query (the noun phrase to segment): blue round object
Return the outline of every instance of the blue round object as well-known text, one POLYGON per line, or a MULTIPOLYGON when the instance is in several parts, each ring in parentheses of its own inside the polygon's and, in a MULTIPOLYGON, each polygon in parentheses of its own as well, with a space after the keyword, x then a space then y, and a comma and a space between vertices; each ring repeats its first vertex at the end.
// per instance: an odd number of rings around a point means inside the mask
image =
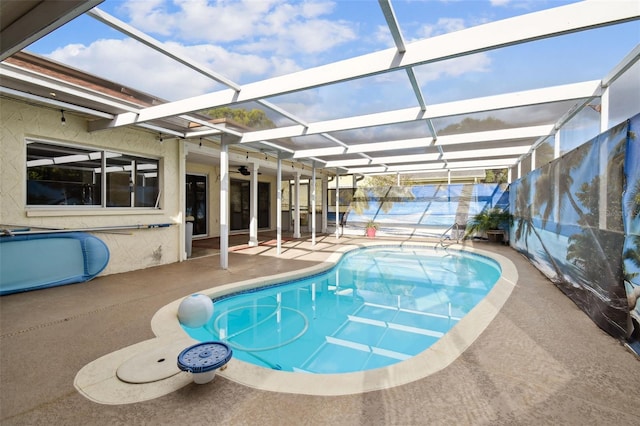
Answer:
POLYGON ((217 342, 205 342, 196 344, 185 349, 178 355, 178 368, 183 371, 187 371, 193 373, 201 373, 211 371, 219 368, 225 365, 232 357, 232 349, 226 344, 222 342, 217 342))

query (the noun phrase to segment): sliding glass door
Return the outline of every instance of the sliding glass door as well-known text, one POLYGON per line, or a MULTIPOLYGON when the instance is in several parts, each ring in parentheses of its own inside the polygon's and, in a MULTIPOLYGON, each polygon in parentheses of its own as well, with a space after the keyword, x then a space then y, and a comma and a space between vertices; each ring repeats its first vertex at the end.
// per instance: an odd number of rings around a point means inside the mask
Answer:
MULTIPOLYGON (((230 182, 230 231, 248 230, 250 223, 250 181, 232 179, 230 182)), ((270 222, 270 183, 258 182, 258 228, 269 228, 270 222)))
POLYGON ((186 200, 185 213, 187 217, 191 215, 194 219, 193 236, 208 236, 207 196, 208 192, 207 183, 207 177, 204 175, 194 175, 186 174, 186 200))

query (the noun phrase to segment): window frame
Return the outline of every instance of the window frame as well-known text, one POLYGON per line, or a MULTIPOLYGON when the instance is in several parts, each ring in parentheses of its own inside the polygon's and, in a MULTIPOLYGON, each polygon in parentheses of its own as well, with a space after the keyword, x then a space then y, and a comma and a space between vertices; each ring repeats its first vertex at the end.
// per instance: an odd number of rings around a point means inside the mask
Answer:
MULTIPOLYGON (((137 213, 149 211, 159 212, 163 209, 162 187, 163 183, 163 157, 144 154, 133 154, 122 150, 105 147, 98 147, 68 142, 53 141, 39 138, 25 138, 24 165, 25 174, 24 179, 24 204, 27 211, 34 212, 48 210, 66 211, 70 213, 82 211, 93 212, 128 212, 137 213), (28 164, 29 148, 31 144, 36 144, 48 146, 55 148, 86 151, 87 156, 100 151, 100 165, 101 171, 95 172, 106 177, 100 179, 99 187, 100 204, 29 204, 29 168, 28 164), (154 185, 155 189, 155 206, 136 206, 136 190, 139 186, 137 182, 140 174, 140 169, 136 169, 132 174, 134 185, 131 193, 130 204, 125 206, 115 206, 109 205, 109 187, 105 171, 109 167, 108 163, 109 157, 118 156, 131 159, 137 163, 155 163, 157 167, 154 178, 156 181, 154 185), (112 155, 104 155, 108 152, 112 155)), ((30 216, 39 214, 27 214, 30 216)))

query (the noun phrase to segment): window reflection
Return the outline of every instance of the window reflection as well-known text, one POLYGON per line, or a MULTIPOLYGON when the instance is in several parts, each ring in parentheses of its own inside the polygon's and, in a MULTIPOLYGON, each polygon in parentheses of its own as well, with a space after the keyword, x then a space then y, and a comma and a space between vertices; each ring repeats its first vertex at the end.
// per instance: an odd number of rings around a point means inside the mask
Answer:
POLYGON ((35 206, 42 205, 75 205, 105 207, 158 207, 159 195, 158 160, 132 156, 115 152, 99 151, 78 147, 38 142, 27 142, 27 205, 35 206))

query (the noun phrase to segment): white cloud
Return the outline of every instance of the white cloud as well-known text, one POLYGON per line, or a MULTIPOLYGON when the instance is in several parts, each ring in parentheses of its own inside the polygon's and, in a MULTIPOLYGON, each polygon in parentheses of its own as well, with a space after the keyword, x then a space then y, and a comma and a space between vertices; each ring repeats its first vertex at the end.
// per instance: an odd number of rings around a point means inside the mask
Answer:
POLYGON ((331 13, 335 6, 334 2, 330 1, 317 1, 313 2, 310 1, 302 3, 301 8, 301 16, 308 18, 313 18, 327 14, 331 13))
MULTIPOLYGON (((164 0, 128 1, 122 5, 135 27, 156 35, 169 35, 176 41, 167 44, 227 78, 240 84, 299 71, 302 63, 314 61, 314 56, 357 38, 352 22, 326 19, 335 6, 332 2, 321 1, 287 4, 273 0, 229 2, 208 2, 204 0, 176 0, 171 4, 164 0), (308 54, 301 57, 298 52, 308 54)), ((55 51, 50 55, 53 59, 169 100, 176 100, 222 89, 222 85, 187 68, 134 41, 127 40, 100 40, 88 45, 69 45, 55 51)), ((355 87, 347 91, 341 86, 335 91, 326 89, 319 93, 312 90, 288 100, 285 108, 313 120, 333 118, 341 114, 354 115, 385 109, 376 100, 399 97, 397 90, 388 92, 384 87, 408 87, 405 72, 373 77, 377 95, 367 94, 367 90, 355 87)), ((423 85, 443 78, 457 76, 467 73, 488 71, 491 65, 490 57, 484 53, 415 68, 418 81, 423 85)), ((466 25, 462 19, 441 18, 434 26, 422 28, 422 37, 463 29, 466 25)), ((379 39, 384 38, 389 46, 394 45, 386 27, 380 27, 376 34, 379 39)))
POLYGON ((272 73, 274 68, 270 59, 254 55, 231 52, 219 46, 204 44, 192 46, 180 46, 180 48, 188 56, 196 59, 211 70, 219 72, 226 77, 237 82, 245 80, 251 76, 261 76, 272 73))
MULTIPOLYGON (((72 44, 56 50, 49 55, 50 58, 88 72, 168 100, 175 100, 225 88, 214 81, 130 39, 122 40, 98 40, 87 46, 79 44, 72 44)), ((283 73, 296 68, 295 64, 285 59, 276 63, 270 59, 252 55, 232 53, 218 46, 204 45, 186 47, 169 44, 172 48, 181 49, 187 55, 213 70, 224 70, 223 75, 234 81, 260 77, 266 73, 283 73)))
POLYGON ((432 25, 423 25, 417 32, 417 37, 421 39, 431 37, 448 33, 464 29, 466 27, 463 19, 457 18, 439 18, 436 24, 432 25))
POLYGON ((130 17, 130 24, 139 30, 167 36, 171 34, 171 30, 174 25, 174 18, 166 9, 166 4, 165 0, 148 0, 144 1, 128 1, 123 3, 119 8, 130 17))
POLYGON ((211 5, 203 0, 179 0, 175 3, 180 7, 180 11, 175 14, 176 20, 176 25, 173 29, 174 33, 184 41, 200 41, 216 43, 225 42, 236 42, 246 40, 258 31, 264 31, 263 19, 270 13, 275 2, 267 1, 217 2, 211 5))
MULTIPOLYGON (((545 8, 558 6, 562 5, 556 0, 490 0, 490 5, 493 7, 500 7, 505 8, 525 10, 526 11, 535 10, 541 7, 544 9, 545 8)), ((582 0, 568 0, 573 2, 578 1, 584 1, 582 0)), ((566 3, 567 0, 563 0, 562 4, 566 3)))
POLYGON ((384 25, 378 25, 373 35, 373 39, 378 43, 382 44, 387 47, 390 48, 395 46, 393 38, 389 30, 388 26, 384 25))
POLYGON ((284 57, 276 56, 270 57, 270 62, 272 69, 271 75, 276 76, 284 75, 296 72, 301 70, 301 67, 292 59, 284 57))
POLYGON ((491 71, 491 59, 488 53, 477 53, 477 54, 451 59, 430 64, 415 68, 415 72, 419 82, 423 84, 434 81, 444 77, 455 77, 470 73, 475 73, 480 72, 485 73, 491 71))
MULTIPOLYGON (((313 62, 314 55, 356 38, 347 22, 331 21, 320 18, 334 9, 334 3, 326 1, 311 1, 302 3, 286 4, 276 0, 228 2, 221 1, 210 4, 204 0, 174 0, 172 4, 165 0, 148 0, 124 2, 118 9, 127 15, 132 26, 161 39, 173 39, 166 45, 227 78, 240 84, 299 71, 304 60, 298 53, 302 52, 313 62)), ((175 100, 223 88, 220 84, 187 68, 132 40, 102 39, 89 44, 72 44, 57 49, 48 56, 63 63, 169 100, 175 100)))
POLYGON ((311 21, 294 23, 288 28, 286 32, 279 34, 279 42, 274 46, 276 51, 281 52, 290 51, 291 49, 309 54, 314 54, 329 50, 345 42, 354 40, 356 36, 352 29, 342 22, 336 22, 325 20, 313 20, 311 21))
POLYGON ((129 17, 131 25, 150 34, 169 36, 186 44, 193 43, 233 44, 233 50, 256 53, 282 52, 312 54, 330 50, 337 45, 356 39, 356 35, 349 22, 335 21, 321 18, 332 14, 336 3, 328 1, 309 1, 290 4, 277 0, 243 0, 235 2, 196 0, 173 0, 172 5, 166 0, 150 0, 148 1, 129 1, 121 8, 129 17))

